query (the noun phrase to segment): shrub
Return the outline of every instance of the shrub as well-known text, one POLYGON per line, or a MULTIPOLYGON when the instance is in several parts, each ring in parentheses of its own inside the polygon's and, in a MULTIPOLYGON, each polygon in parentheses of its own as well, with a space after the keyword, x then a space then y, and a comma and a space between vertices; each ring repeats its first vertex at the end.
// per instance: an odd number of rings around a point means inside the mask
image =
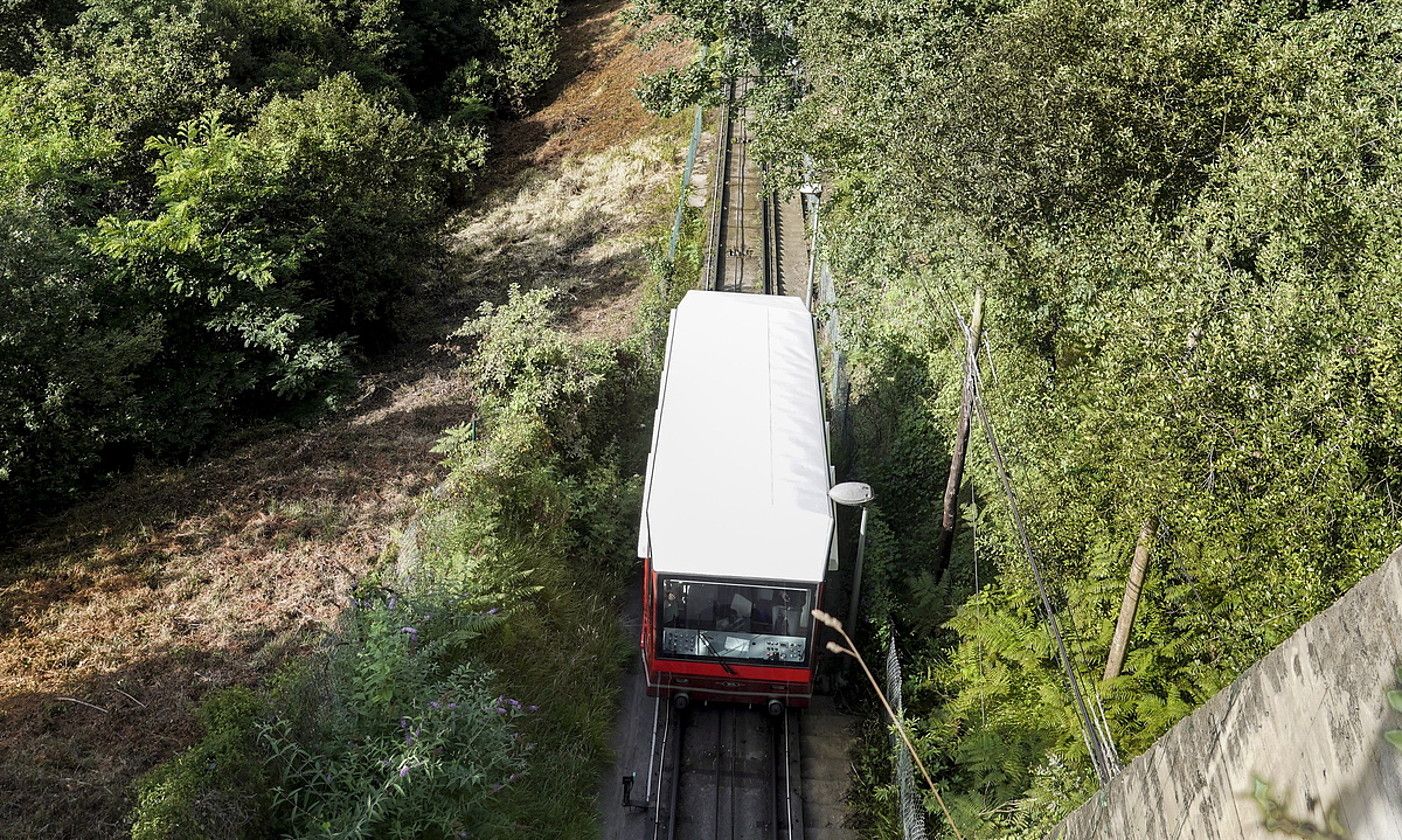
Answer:
POLYGON ((521 110, 529 98, 534 95, 555 71, 559 37, 555 23, 560 14, 558 0, 503 0, 486 16, 486 26, 499 59, 490 67, 496 99, 511 109, 521 110))
POLYGON ((476 836, 506 829, 488 801, 517 779, 529 747, 518 735, 519 721, 536 709, 493 688, 498 680, 474 652, 479 639, 499 637, 497 612, 460 588, 438 584, 420 586, 411 597, 366 585, 322 661, 294 662, 275 675, 259 693, 238 687, 213 694, 198 711, 204 734, 196 744, 137 782, 138 805, 133 813, 133 836, 145 840, 194 837, 263 837, 271 835, 400 838, 476 836))
POLYGON ((618 672, 626 658, 613 596, 634 571, 632 538, 642 483, 613 462, 639 427, 632 414, 608 408, 625 404, 641 358, 624 348, 572 338, 552 327, 551 294, 513 289, 502 306, 486 306, 463 332, 478 343, 474 368, 481 390, 482 421, 448 431, 437 448, 450 470, 446 494, 432 502, 421 525, 422 557, 398 570, 394 585, 363 584, 322 657, 293 664, 269 680, 239 731, 244 744, 250 731, 265 777, 251 789, 245 777, 221 775, 202 780, 190 770, 217 748, 214 733, 154 772, 143 788, 137 822, 144 838, 211 835, 234 822, 234 805, 257 804, 249 833, 336 837, 580 837, 595 829, 594 784, 607 758, 618 672))
POLYGON ((499 806, 516 826, 517 836, 578 837, 595 830, 593 785, 606 760, 618 672, 628 649, 617 628, 613 597, 635 569, 633 531, 642 485, 637 476, 626 475, 615 463, 640 427, 632 399, 652 403, 648 387, 635 387, 643 359, 630 348, 573 338, 554 328, 553 292, 511 290, 504 305, 486 305, 461 333, 476 342, 472 370, 480 391, 480 421, 448 432, 438 446, 450 471, 447 495, 433 507, 425 523, 424 555, 417 575, 467 580, 500 603, 507 618, 499 644, 480 651, 483 660, 495 667, 506 689, 541 701, 542 713, 522 725, 536 747, 523 785, 507 794, 499 806))
POLYGON ((513 720, 530 712, 526 704, 493 692, 494 675, 473 662, 471 642, 487 633, 498 620, 462 589, 434 585, 403 597, 384 590, 364 593, 336 641, 324 668, 302 666, 273 690, 278 711, 262 729, 263 744, 278 775, 271 791, 273 810, 295 836, 402 838, 476 836, 501 824, 486 801, 515 779, 522 767, 525 747, 514 733, 513 720))
POLYGON ((0 31, 14 37, 0 53, 0 82, 0 193, 0 296, 0 346, 16 365, 0 374, 0 526, 72 494, 92 478, 145 454, 189 453, 217 437, 232 417, 333 405, 358 355, 392 339, 392 304, 438 252, 440 227, 452 200, 462 200, 487 156, 483 121, 493 109, 522 104, 554 69, 556 4, 542 0, 355 0, 204 0, 178 7, 144 0, 96 0, 81 7, 16 1, 0 11, 0 31), (50 27, 74 20, 62 34, 32 38, 25 16, 38 14, 50 27))
POLYGON ((258 718, 266 713, 263 701, 247 688, 237 687, 218 691, 205 700, 197 714, 204 734, 195 746, 136 781, 137 804, 133 814, 132 840, 165 840, 169 838, 224 838, 265 836, 271 827, 266 817, 269 777, 258 742, 258 718))

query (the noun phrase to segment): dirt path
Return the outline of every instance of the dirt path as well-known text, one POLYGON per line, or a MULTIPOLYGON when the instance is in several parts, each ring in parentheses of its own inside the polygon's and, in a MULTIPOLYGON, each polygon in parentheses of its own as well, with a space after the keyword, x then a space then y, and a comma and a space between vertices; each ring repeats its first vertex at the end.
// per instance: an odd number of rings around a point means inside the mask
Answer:
POLYGON ((365 376, 354 404, 307 430, 274 425, 248 432, 249 442, 186 467, 141 469, 97 497, 33 529, 0 557, 0 837, 113 837, 124 833, 132 779, 194 739, 193 709, 209 689, 256 680, 289 653, 302 650, 345 608, 349 587, 373 565, 441 471, 430 449, 443 429, 470 418, 472 394, 450 334, 481 300, 499 297, 508 282, 558 285, 573 293, 572 323, 580 330, 614 335, 627 328, 645 266, 641 251, 646 232, 667 217, 668 185, 678 170, 682 127, 645 116, 630 94, 639 72, 676 60, 677 50, 640 56, 618 18, 623 1, 567 5, 560 69, 538 112, 495 130, 498 159, 487 193, 451 227, 451 257, 441 274, 404 304, 409 323, 404 343, 365 376))

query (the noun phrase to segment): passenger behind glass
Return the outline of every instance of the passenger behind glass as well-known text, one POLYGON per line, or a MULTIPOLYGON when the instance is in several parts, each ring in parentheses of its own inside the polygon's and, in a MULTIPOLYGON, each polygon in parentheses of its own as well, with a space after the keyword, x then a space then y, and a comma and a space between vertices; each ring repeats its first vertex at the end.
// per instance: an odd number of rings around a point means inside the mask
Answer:
POLYGON ((684 612, 685 602, 676 586, 669 583, 666 588, 666 592, 663 604, 663 627, 674 627, 679 626, 681 616, 684 612))
POLYGON ((796 626, 798 607, 794 605, 793 591, 785 589, 778 592, 779 602, 774 608, 773 632, 777 635, 795 635, 792 628, 796 626))
MULTIPOLYGON (((754 632, 764 634, 773 633, 775 616, 772 598, 760 597, 755 601, 751 617, 754 632)), ((764 591, 768 593, 769 589, 764 591)))

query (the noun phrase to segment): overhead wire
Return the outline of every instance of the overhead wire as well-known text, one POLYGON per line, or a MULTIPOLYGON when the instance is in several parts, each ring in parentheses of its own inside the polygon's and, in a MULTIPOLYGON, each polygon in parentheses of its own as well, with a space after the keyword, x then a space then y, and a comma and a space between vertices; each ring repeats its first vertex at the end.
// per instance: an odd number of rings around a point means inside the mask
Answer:
POLYGON ((1118 756, 1105 719, 1103 705, 1097 689, 1088 692, 1067 648, 1053 604, 1023 520, 1000 447, 983 399, 984 388, 976 350, 981 342, 972 333, 951 299, 949 305, 960 328, 964 332, 969 373, 973 380, 973 404, 984 431, 1018 536, 1032 572, 1042 606, 1046 623, 1056 648, 1058 659, 1064 673, 1099 782, 1103 787, 1119 770, 1118 756), (1095 697, 1097 714, 1092 713, 1085 700, 1087 692, 1095 697))
MULTIPOLYGON (((1120 767, 1120 761, 1104 708, 1103 698, 1093 677, 1083 675, 1081 669, 1075 667, 1074 671, 1082 692, 1095 698, 1094 722, 1100 730, 1113 767, 1117 772, 1120 767)), ((1065 618, 1070 630, 1071 643, 1082 662, 1091 662, 1082 642, 1082 637, 1074 617, 1069 601, 1066 605, 1065 618)), ((964 334, 966 348, 972 345, 971 331, 960 311, 945 291, 946 302, 955 320, 964 334)), ((997 373, 993 365, 992 342, 986 333, 982 333, 977 339, 978 349, 982 349, 997 384, 997 373)), ((1021 460, 1018 443, 1015 439, 1009 445, 1010 452, 1015 460, 1021 460)), ((976 392, 976 398, 982 399, 982 379, 976 392)), ((974 350, 972 363, 977 363, 977 349, 974 350)))
MULTIPOLYGON (((1053 640, 1099 782, 1103 787, 1120 770, 1120 762, 1098 687, 1077 668, 1061 631, 1057 610, 1052 601, 1024 523, 997 439, 983 399, 984 385, 977 350, 982 348, 996 383, 998 374, 992 360, 991 343, 982 335, 976 340, 948 290, 941 284, 937 289, 958 326, 957 331, 944 324, 952 344, 957 343, 958 332, 963 332, 968 375, 973 379, 972 399, 991 450, 1002 488, 1008 500, 1011 513, 1042 604, 1045 623, 1053 640), (1095 697, 1094 710, 1086 702, 1086 696, 1095 697)), ((1068 606, 1068 619, 1072 633, 1072 643, 1083 661, 1090 661, 1079 641, 1079 634, 1068 606)), ((919 283, 932 313, 942 308, 935 300, 929 283, 919 283)))

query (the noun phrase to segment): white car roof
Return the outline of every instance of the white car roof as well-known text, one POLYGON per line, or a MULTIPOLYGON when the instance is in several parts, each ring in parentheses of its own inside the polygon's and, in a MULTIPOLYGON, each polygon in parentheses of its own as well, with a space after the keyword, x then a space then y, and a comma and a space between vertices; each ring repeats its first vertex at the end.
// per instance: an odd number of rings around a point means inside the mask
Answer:
POLYGON ((833 526, 827 434, 811 316, 800 300, 790 297, 691 290, 673 313, 645 486, 638 552, 660 573, 821 583, 831 547, 833 526))

